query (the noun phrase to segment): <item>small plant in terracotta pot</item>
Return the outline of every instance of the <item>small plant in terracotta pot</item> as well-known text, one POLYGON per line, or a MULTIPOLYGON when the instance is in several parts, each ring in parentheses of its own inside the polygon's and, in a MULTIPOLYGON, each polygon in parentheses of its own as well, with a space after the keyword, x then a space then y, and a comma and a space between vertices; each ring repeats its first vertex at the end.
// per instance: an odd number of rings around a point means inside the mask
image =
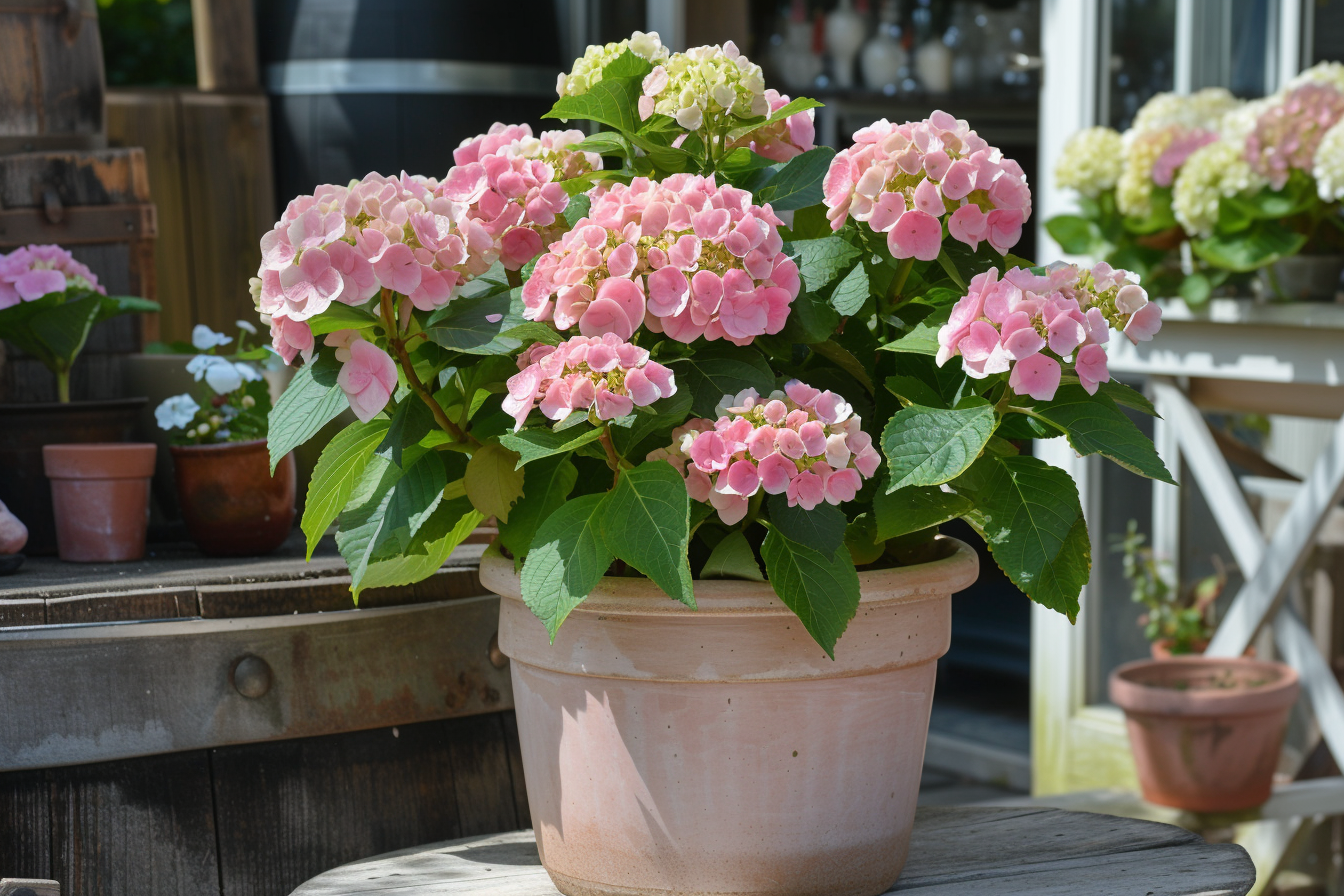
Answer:
POLYGON ((1130 519, 1126 534, 1117 539, 1113 549, 1123 553, 1123 574, 1131 585, 1131 600, 1147 608, 1138 621, 1151 645, 1152 656, 1156 659, 1202 653, 1211 639, 1214 628, 1214 604, 1226 586, 1227 576, 1220 558, 1215 555, 1211 559, 1217 571, 1200 579, 1186 590, 1173 583, 1175 575, 1170 561, 1157 557, 1153 549, 1145 544, 1146 536, 1137 530, 1137 521, 1130 519))
POLYGON ((528 794, 544 865, 564 894, 882 894, 901 872, 912 826, 937 660, 948 648, 951 595, 975 579, 975 552, 937 531, 958 516, 982 532, 1006 574, 1033 599, 1074 619, 1090 564, 1090 544, 1075 485, 1064 471, 1019 453, 1014 440, 1057 435, 1151 477, 1171 480, 1156 452, 1118 405, 1154 412, 1145 398, 1109 378, 1105 343, 1152 339, 1162 314, 1130 273, 1109 266, 1037 265, 1009 254, 1032 210, 1023 169, 946 111, 914 123, 873 122, 842 152, 813 145, 812 100, 778 96, 732 43, 671 54, 654 34, 590 49, 559 82, 553 119, 597 121, 609 129, 593 134, 500 124, 457 147, 444 178, 372 175, 295 198, 263 241, 253 296, 285 361, 305 361, 270 416, 272 463, 348 406, 359 418, 326 447, 310 483, 302 526, 311 547, 333 521, 355 591, 428 578, 484 517, 497 518, 500 538, 481 560, 481 581, 501 596, 499 647, 510 657, 528 794))
POLYGON ((268 386, 256 364, 272 353, 268 347, 248 347, 247 337, 256 334, 255 326, 240 320, 236 352, 226 355, 219 350, 234 340, 201 324, 193 329, 192 344, 198 352, 185 366, 201 385, 198 397, 186 392, 164 400, 154 412, 160 428, 172 432, 171 452, 180 507, 190 537, 204 553, 220 556, 258 555, 271 552, 287 539, 295 518, 296 474, 292 452, 281 459, 273 473, 269 466, 266 439, 271 404, 268 386))

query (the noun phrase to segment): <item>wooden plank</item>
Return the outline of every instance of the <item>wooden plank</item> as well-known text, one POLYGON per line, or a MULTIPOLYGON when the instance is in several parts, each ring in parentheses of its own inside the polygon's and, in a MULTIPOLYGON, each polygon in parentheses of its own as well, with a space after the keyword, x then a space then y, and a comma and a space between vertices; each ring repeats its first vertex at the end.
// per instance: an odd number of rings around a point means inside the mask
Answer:
POLYGON ((53 878, 60 880, 67 896, 172 896, 219 893, 214 815, 212 811, 209 757, 203 751, 47 771, 52 801, 53 878))
MULTIPOLYGON (((907 866, 892 892, 965 896, 972 893, 1125 896, 1243 896, 1254 882, 1254 867, 1242 848, 1230 844, 1210 845, 1194 834, 1172 826, 1137 820, 1047 809, 922 808, 917 812, 907 866)), ((519 831, 431 845, 336 868, 302 884, 293 896, 554 896, 557 892, 538 860, 532 831, 519 831)))
POLYGON ((226 896, 271 896, 286 893, 322 870, 378 852, 405 848, 460 834, 453 764, 445 747, 453 729, 451 722, 432 722, 358 733, 214 750, 213 756, 220 839, 220 875, 226 896))
POLYGON ((51 826, 50 819, 50 796, 44 771, 38 770, 0 774, 0 867, 4 874, 17 877, 49 878, 52 874, 51 826))
POLYGON ((143 239, 157 237, 158 227, 154 204, 123 204, 63 208, 59 222, 52 222, 41 209, 0 210, 0 242, 10 245, 57 243, 64 246, 109 242, 109 238, 143 239))
POLYGON ((273 226, 277 217, 272 170, 269 106, 266 96, 182 93, 181 98, 182 147, 185 203, 191 214, 188 233, 196 323, 204 323, 220 331, 233 332, 235 319, 255 317, 248 284, 260 260, 259 238, 273 226))
POLYGON ((39 598, 0 599, 0 627, 39 625, 46 624, 46 602, 39 598))
POLYGON ((54 190, 64 207, 150 203, 151 197, 144 151, 135 147, 86 152, 36 152, 0 156, 0 207, 8 209, 45 207, 44 192, 48 187, 54 190))
POLYGON ((1190 379, 1188 393, 1191 400, 1197 407, 1212 410, 1262 414, 1266 408, 1273 408, 1275 413, 1290 416, 1334 420, 1344 414, 1344 387, 1320 383, 1293 383, 1291 388, 1284 388, 1284 383, 1271 383, 1241 380, 1196 377, 1190 379))
MULTIPOLYGON (((321 579, 263 583, 244 583, 200 586, 198 590, 202 615, 207 618, 233 618, 350 610, 356 608, 350 589, 350 576, 329 576, 321 579)), ((359 608, 368 609, 426 603, 477 596, 489 593, 480 583, 477 568, 442 569, 426 580, 412 585, 368 589, 361 594, 359 608)))
POLYGON ((502 719, 498 713, 453 720, 443 728, 444 746, 451 762, 461 835, 467 836, 513 830, 519 827, 518 815, 514 799, 510 764, 502 719))
POLYGON ((260 88, 256 30, 252 0, 192 0, 192 17, 195 42, 198 85, 202 90, 255 90, 260 88))
POLYGON ((522 761, 517 719, 515 712, 506 712, 502 716, 508 753, 517 824, 518 828, 532 828, 532 823, 525 782, 525 775, 522 761))
POLYGON ((48 599, 47 604, 47 624, 66 624, 165 619, 196 616, 196 595, 194 589, 186 588, 82 595, 48 599))

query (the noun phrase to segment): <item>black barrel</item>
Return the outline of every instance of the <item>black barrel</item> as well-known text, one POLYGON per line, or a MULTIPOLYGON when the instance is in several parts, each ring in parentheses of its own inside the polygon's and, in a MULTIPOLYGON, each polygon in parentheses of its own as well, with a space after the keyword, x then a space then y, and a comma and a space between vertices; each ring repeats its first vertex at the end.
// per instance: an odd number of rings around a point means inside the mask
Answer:
POLYGON ((344 183, 374 170, 390 174, 401 171, 442 177, 452 163, 452 150, 461 140, 486 130, 495 121, 531 123, 536 128, 554 101, 556 76, 572 64, 562 38, 567 33, 569 0, 514 0, 507 4, 459 0, 269 0, 256 6, 263 80, 272 99, 278 200, 280 204, 320 183, 344 183))

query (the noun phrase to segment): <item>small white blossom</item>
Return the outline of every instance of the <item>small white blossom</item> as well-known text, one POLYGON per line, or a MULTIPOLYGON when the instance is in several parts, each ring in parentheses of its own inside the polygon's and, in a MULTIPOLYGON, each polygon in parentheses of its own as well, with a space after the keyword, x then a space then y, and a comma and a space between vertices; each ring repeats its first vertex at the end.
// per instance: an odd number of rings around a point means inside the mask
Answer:
POLYGON ((191 337, 192 345, 199 351, 206 351, 215 347, 224 345, 232 341, 231 337, 227 337, 222 333, 214 331, 204 324, 198 324, 193 328, 191 337))
POLYGON ((226 394, 241 388, 243 382, 243 378, 239 370, 240 365, 236 365, 220 359, 220 363, 210 365, 203 374, 208 385, 218 394, 226 394))
POLYGON ((604 45, 589 45, 583 56, 575 60, 571 73, 560 73, 557 82, 557 92, 560 97, 584 94, 602 79, 604 67, 628 50, 656 65, 668 59, 669 51, 662 44, 657 32, 646 33, 635 31, 630 39, 604 45))
POLYGON ((185 427, 190 423, 199 409, 199 405, 189 394, 185 393, 165 399, 156 409, 155 417, 159 427, 164 430, 185 427))
POLYGON ((1114 187, 1124 168, 1125 162, 1124 145, 1120 133, 1108 127, 1092 127, 1077 131, 1066 143, 1054 170, 1058 187, 1072 189, 1087 197, 1094 198, 1101 193, 1114 187))
POLYGON ((655 112, 674 118, 684 129, 697 130, 703 126, 705 118, 717 119, 728 114, 743 118, 765 115, 769 110, 761 67, 743 56, 731 40, 723 44, 697 47, 672 55, 665 64, 656 66, 643 82, 639 108, 641 117, 646 119, 655 112))
POLYGON ((234 322, 239 329, 252 335, 257 335, 257 329, 253 324, 245 320, 238 320, 234 322))

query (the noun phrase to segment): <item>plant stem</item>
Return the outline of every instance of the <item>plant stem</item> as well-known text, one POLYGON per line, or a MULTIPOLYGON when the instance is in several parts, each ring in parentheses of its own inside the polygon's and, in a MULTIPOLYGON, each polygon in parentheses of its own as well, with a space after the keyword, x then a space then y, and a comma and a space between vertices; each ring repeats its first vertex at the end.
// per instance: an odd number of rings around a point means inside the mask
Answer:
POLYGON ((902 296, 901 292, 907 281, 915 260, 911 257, 900 261, 886 297, 886 304, 885 313, 890 313, 901 304, 900 300, 902 296))
POLYGON ((509 269, 506 268, 506 276, 508 284, 512 288, 522 287, 523 283, 520 271, 509 269))
POLYGON ((70 387, 70 370, 66 368, 56 370, 58 401, 63 404, 71 402, 70 387))
POLYGON ((389 342, 411 388, 429 408, 439 426, 457 442, 479 444, 475 439, 466 433, 448 418, 445 411, 434 398, 415 372, 403 339, 399 336, 391 291, 385 288, 381 291, 380 306, 384 324, 389 334, 389 342))
POLYGON ((618 484, 621 468, 620 459, 615 450, 610 437, 610 431, 608 427, 603 427, 602 432, 598 440, 602 445, 607 455, 607 460, 609 465, 613 471, 613 488, 618 484))

